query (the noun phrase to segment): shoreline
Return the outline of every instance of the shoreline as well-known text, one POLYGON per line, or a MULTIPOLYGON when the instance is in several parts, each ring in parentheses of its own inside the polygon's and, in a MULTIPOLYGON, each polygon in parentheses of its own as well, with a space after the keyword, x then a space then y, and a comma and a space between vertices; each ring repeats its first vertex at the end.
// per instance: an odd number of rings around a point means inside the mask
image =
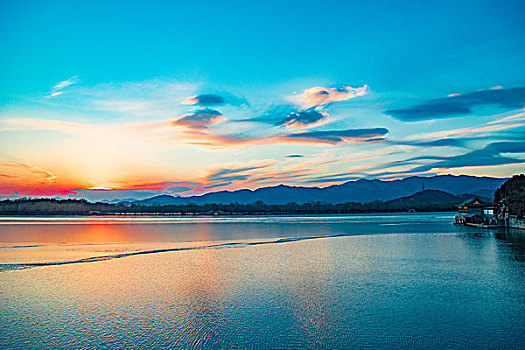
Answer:
POLYGON ((322 215, 339 216, 361 214, 413 214, 436 213, 455 213, 455 210, 427 211, 391 210, 393 211, 367 211, 331 212, 308 212, 304 213, 292 212, 264 212, 242 213, 237 212, 233 213, 201 213, 197 212, 191 213, 158 213, 144 212, 122 213, 100 213, 96 214, 82 213, 75 214, 65 213, 28 214, 8 213, 0 213, 0 218, 5 217, 95 217, 131 217, 135 216, 140 217, 238 217, 261 216, 313 216, 322 215))

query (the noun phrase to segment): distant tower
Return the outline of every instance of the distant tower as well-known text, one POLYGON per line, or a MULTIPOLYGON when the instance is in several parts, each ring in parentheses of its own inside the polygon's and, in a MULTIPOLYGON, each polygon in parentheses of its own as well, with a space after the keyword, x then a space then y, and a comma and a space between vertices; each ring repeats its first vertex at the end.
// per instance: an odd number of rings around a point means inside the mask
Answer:
POLYGON ((422 192, 425 191, 425 186, 423 181, 422 186, 422 192))

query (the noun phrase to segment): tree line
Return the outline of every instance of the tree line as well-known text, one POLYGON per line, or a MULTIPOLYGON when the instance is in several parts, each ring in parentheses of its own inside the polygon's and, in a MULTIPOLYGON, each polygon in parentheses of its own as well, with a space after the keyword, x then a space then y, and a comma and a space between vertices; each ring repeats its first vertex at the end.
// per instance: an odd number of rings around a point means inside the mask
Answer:
POLYGON ((248 204, 237 203, 223 204, 194 204, 168 205, 154 205, 124 204, 94 203, 81 199, 24 199, 4 200, 0 202, 0 215, 78 215, 101 214, 110 215, 129 214, 200 215, 250 215, 309 214, 336 214, 382 212, 399 212, 411 210, 426 212, 435 211, 453 211, 457 209, 457 203, 448 202, 444 203, 396 203, 376 201, 366 203, 350 202, 335 204, 322 202, 275 204, 267 204, 260 201, 248 204))
POLYGON ((515 175, 504 183, 501 187, 496 190, 495 195, 495 202, 500 212, 504 208, 510 214, 522 218, 525 216, 525 177, 524 173, 519 175, 515 175))

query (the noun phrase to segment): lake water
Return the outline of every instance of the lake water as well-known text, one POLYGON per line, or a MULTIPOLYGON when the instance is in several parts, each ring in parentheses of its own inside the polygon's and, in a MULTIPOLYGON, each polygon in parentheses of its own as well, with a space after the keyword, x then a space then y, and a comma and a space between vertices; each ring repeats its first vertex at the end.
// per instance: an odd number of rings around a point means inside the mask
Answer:
POLYGON ((306 349, 311 348, 422 349, 525 349, 525 232, 486 230, 452 225, 454 213, 418 213, 336 216, 278 217, 90 218, 0 218, 0 348, 15 349, 68 348, 185 348, 273 348, 306 349))

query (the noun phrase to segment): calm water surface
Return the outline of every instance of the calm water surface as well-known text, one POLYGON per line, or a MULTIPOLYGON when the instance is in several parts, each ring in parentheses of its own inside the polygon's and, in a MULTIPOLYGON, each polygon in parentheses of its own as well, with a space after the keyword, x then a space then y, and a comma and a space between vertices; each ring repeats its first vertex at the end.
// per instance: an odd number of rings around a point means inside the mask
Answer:
POLYGON ((525 232, 488 230, 452 226, 454 213, 404 214, 296 217, 126 218, 103 217, 37 218, 0 218, 0 348, 14 349, 67 348, 268 348, 465 349, 525 349, 525 232))

